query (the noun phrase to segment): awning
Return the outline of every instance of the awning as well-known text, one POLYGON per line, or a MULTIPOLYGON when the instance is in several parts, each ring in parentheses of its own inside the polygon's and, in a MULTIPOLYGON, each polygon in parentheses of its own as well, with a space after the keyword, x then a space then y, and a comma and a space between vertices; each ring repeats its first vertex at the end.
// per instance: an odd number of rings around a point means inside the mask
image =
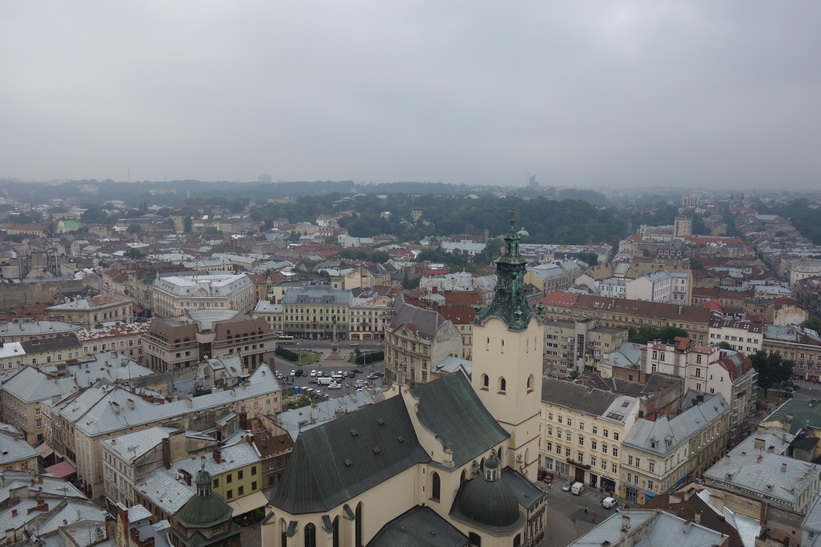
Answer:
POLYGON ((132 305, 132 309, 134 313, 139 314, 144 312, 144 309, 136 305, 132 305))
POLYGON ((268 502, 267 497, 261 492, 259 491, 252 494, 236 500, 228 504, 234 511, 232 516, 238 516, 265 506, 268 502))
POLYGON ((67 461, 64 461, 49 467, 45 468, 46 472, 51 474, 57 478, 65 478, 70 476, 76 473, 76 469, 72 464, 67 461))
POLYGON ((54 450, 50 446, 45 443, 43 443, 35 448, 35 450, 40 458, 46 458, 53 454, 54 450))

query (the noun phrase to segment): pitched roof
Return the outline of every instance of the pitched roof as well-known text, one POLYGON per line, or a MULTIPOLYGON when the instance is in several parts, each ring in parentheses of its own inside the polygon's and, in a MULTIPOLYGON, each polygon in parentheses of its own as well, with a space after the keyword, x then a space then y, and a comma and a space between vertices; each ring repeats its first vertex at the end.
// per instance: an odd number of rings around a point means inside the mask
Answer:
POLYGON ((287 468, 271 496, 271 504, 292 514, 326 512, 418 463, 429 461, 429 457, 419 443, 402 398, 398 396, 313 428, 301 432, 296 442, 287 468))
MULTIPOLYGON (((377 404, 367 406, 353 413, 302 431, 297 439, 286 471, 271 496, 271 504, 291 514, 312 513, 327 511, 341 504, 419 463, 430 462, 430 457, 419 442, 404 399, 405 395, 398 395, 377 404)), ((510 437, 484 407, 463 374, 451 374, 412 389, 410 395, 418 401, 416 416, 428 434, 433 434, 452 450, 454 465, 458 468, 510 437)))

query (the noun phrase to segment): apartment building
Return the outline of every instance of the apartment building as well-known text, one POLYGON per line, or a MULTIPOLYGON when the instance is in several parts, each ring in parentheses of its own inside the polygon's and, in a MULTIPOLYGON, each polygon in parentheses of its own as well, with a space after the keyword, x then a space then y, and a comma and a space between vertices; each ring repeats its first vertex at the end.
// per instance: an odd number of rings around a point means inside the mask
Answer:
POLYGON ((114 351, 123 353, 138 363, 143 363, 143 337, 149 329, 149 323, 145 322, 133 323, 121 323, 117 322, 82 330, 77 333, 77 337, 82 347, 83 355, 87 355, 114 351))
POLYGON ((290 288, 286 291, 282 299, 283 311, 283 332, 289 335, 315 339, 331 338, 335 334, 337 340, 348 338, 350 326, 349 311, 351 299, 351 292, 347 290, 335 289, 328 285, 322 284, 312 284, 301 287, 290 288))
POLYGON ((762 349, 765 326, 763 321, 750 320, 746 319, 742 320, 728 318, 714 317, 710 319, 709 334, 709 344, 717 344, 725 341, 734 350, 750 355, 762 349))
POLYGON ((749 358, 738 352, 722 349, 715 345, 700 345, 683 338, 676 338, 675 344, 666 344, 658 342, 649 342, 643 351, 641 364, 642 372, 649 373, 657 372, 685 379, 684 389, 707 395, 721 394, 730 408, 731 424, 731 438, 737 439, 746 432, 758 376, 749 358))
POLYGON ((559 379, 544 378, 542 388, 542 403, 541 418, 544 435, 540 458, 543 467, 571 480, 577 481, 615 494, 621 486, 620 474, 622 441, 638 417, 640 405, 637 398, 593 388, 559 379))
POLYGON ((586 318, 596 319, 599 326, 612 328, 673 327, 684 329, 692 339, 702 344, 708 342, 709 318, 710 313, 707 308, 663 303, 602 297, 559 292, 547 294, 541 301, 544 308, 544 318, 549 321, 574 321, 586 318))
POLYGON ((597 369, 599 363, 606 359, 611 352, 617 350, 623 343, 627 342, 628 330, 597 326, 597 321, 590 319, 583 319, 574 322, 552 321, 545 324, 545 369, 551 374, 562 376, 568 376, 575 371, 579 373, 589 370, 597 369))
POLYGON ((619 496, 630 502, 642 505, 656 495, 675 488, 692 479, 698 478, 707 467, 722 457, 726 449, 731 415, 730 408, 722 395, 718 394, 711 397, 701 397, 696 405, 673 417, 661 416, 654 421, 637 419, 624 439, 622 448, 619 496))
POLYGON ((404 294, 396 298, 393 309, 394 317, 386 332, 385 367, 386 380, 411 385, 425 384, 431 380, 431 368, 450 356, 460 356, 462 351, 462 335, 451 322, 446 320, 437 312, 426 308, 415 306, 406 302, 404 294))
POLYGON ((81 326, 87 329, 92 328, 99 324, 118 321, 124 323, 131 323, 133 319, 132 301, 118 294, 100 295, 89 298, 78 299, 49 307, 45 310, 56 320, 81 326))
POLYGON ((349 339, 353 341, 382 340, 390 319, 392 308, 393 300, 389 295, 371 290, 354 289, 351 293, 351 297, 349 305, 349 339))
POLYGON ((230 414, 244 412, 249 415, 276 413, 280 410, 280 386, 268 365, 262 365, 239 387, 196 397, 189 395, 177 401, 168 402, 148 396, 140 396, 121 388, 107 385, 94 386, 67 396, 55 402, 44 402, 42 406, 45 423, 45 441, 55 452, 58 457, 63 458, 76 468, 78 484, 95 498, 104 494, 103 470, 101 441, 139 430, 162 425, 181 429, 202 430, 213 427, 216 421, 230 414))

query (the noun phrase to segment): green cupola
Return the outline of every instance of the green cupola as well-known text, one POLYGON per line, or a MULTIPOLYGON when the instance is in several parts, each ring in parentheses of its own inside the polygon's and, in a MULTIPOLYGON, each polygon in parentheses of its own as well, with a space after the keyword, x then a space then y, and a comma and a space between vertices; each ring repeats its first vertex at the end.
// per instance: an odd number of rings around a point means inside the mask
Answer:
POLYGON ((530 321, 536 314, 526 298, 524 278, 526 271, 526 260, 522 258, 519 252, 519 241, 523 235, 529 235, 523 230, 516 232, 514 228, 516 210, 511 210, 510 229, 504 236, 505 246, 503 254, 495 260, 497 275, 497 282, 492 301, 486 308, 477 310, 474 323, 481 324, 491 317, 496 317, 504 321, 510 329, 523 330, 527 328, 530 321))

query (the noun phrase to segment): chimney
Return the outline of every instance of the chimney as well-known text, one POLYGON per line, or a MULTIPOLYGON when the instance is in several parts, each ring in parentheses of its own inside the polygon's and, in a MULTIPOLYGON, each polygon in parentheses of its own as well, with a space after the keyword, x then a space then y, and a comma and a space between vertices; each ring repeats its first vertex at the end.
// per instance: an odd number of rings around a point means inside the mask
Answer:
POLYGON ((729 465, 730 463, 730 456, 731 455, 727 454, 724 459, 724 463, 725 465, 729 465))
POLYGON ((782 463, 781 466, 781 471, 782 473, 786 473, 787 469, 787 463, 782 463))
POLYGON ((163 465, 165 469, 170 469, 171 465, 171 457, 170 438, 167 437, 162 439, 161 443, 162 449, 163 465))
POLYGON ((310 407, 310 422, 315 424, 318 418, 318 406, 314 403, 312 403, 310 407))
POLYGON ((222 462, 221 457, 221 451, 219 450, 214 450, 213 453, 213 458, 215 462, 219 464, 220 463, 222 462))
POLYGON ((692 520, 688 520, 684 523, 683 528, 683 533, 686 534, 688 533, 692 524, 692 520))
POLYGON ((629 532, 630 528, 630 520, 629 516, 622 514, 621 521, 621 538, 626 538, 629 532))
POLYGON ((696 524, 700 524, 701 518, 701 512, 696 512, 694 515, 694 519, 696 523, 696 524))

